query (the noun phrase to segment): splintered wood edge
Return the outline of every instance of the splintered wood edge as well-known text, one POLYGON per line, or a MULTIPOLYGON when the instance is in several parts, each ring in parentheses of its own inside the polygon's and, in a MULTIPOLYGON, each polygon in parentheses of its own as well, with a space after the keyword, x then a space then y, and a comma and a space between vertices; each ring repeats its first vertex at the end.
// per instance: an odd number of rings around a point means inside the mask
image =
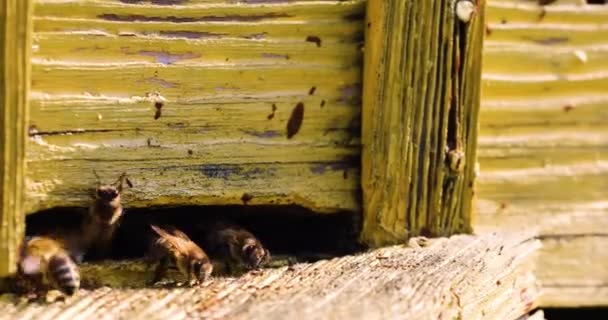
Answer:
MULTIPOLYGON (((201 285, 190 288, 181 284, 170 286, 162 285, 154 289, 140 287, 146 279, 145 265, 141 261, 86 264, 81 265, 83 280, 97 279, 102 284, 120 285, 124 288, 81 289, 77 296, 56 307, 68 314, 81 309, 86 301, 94 301, 95 305, 111 305, 129 298, 129 307, 115 310, 111 307, 87 309, 87 318, 99 312, 111 317, 142 316, 153 312, 156 319, 170 314, 170 309, 183 313, 183 318, 222 318, 281 319, 299 315, 308 318, 354 318, 377 319, 396 317, 411 319, 520 319, 537 308, 538 288, 532 274, 534 253, 539 247, 539 241, 522 232, 510 234, 490 234, 478 236, 465 235, 434 239, 414 238, 408 246, 393 246, 344 257, 266 269, 236 277, 216 276, 201 285)), ((0 302, 0 312, 9 316, 54 312, 43 306, 15 301, 5 297, 0 302)))

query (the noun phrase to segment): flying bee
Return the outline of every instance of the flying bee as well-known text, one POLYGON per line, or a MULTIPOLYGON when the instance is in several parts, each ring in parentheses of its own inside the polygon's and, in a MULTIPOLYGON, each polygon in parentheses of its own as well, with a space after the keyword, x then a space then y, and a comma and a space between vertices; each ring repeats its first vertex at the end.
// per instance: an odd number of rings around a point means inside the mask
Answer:
POLYGON ((18 274, 34 283, 38 291, 46 292, 50 288, 60 290, 63 294, 71 296, 76 293, 80 286, 80 277, 78 268, 63 247, 62 243, 49 237, 36 236, 25 240, 21 247, 20 258, 18 265, 18 274))
POLYGON ((221 223, 217 223, 208 234, 206 243, 210 249, 219 257, 223 259, 225 263, 228 272, 233 273, 238 266, 243 266, 247 269, 257 269, 271 259, 270 253, 256 237, 250 232, 243 228, 237 226, 221 223))
POLYGON ((106 256, 110 250, 114 233, 124 212, 121 202, 121 195, 123 183, 126 179, 128 185, 133 186, 124 172, 114 185, 101 185, 96 188, 95 193, 95 199, 89 209, 88 213, 83 222, 82 229, 83 241, 87 250, 93 249, 98 257, 102 258, 106 256))
POLYGON ((187 276, 189 283, 196 282, 203 282, 210 276, 213 270, 213 266, 205 252, 184 233, 176 229, 169 230, 171 232, 154 225, 149 225, 158 236, 150 253, 149 259, 158 261, 152 282, 155 283, 161 280, 165 275, 170 265, 176 267, 183 275, 187 276))

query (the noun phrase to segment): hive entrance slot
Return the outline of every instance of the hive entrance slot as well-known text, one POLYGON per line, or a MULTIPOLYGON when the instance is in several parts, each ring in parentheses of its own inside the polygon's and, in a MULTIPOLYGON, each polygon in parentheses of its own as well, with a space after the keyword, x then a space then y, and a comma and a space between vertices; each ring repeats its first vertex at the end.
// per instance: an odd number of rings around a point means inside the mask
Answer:
MULTIPOLYGON (((207 206, 203 207, 187 207, 144 209, 128 209, 122 219, 113 241, 110 259, 118 260, 142 258, 149 244, 150 223, 172 225, 182 230, 198 243, 202 242, 205 236, 200 230, 199 226, 209 225, 219 220, 226 219, 248 229, 257 236, 274 255, 286 255, 295 257, 299 261, 311 261, 327 257, 349 254, 362 249, 356 242, 358 214, 350 212, 344 212, 332 214, 318 214, 296 206, 207 206)), ((37 235, 56 230, 73 230, 78 228, 86 212, 84 208, 56 208, 28 215, 26 222, 27 235, 37 235)), ((94 257, 87 256, 84 261, 93 261, 94 257)))

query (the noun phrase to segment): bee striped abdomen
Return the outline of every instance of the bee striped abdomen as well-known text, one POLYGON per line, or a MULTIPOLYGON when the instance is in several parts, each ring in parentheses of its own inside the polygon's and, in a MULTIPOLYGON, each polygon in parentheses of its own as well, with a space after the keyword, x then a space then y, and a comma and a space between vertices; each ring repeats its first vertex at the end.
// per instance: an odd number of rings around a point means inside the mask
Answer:
POLYGON ((72 261, 68 255, 62 254, 56 254, 49 260, 48 273, 51 281, 55 283, 59 290, 68 295, 73 295, 78 289, 80 285, 80 276, 76 264, 72 261))

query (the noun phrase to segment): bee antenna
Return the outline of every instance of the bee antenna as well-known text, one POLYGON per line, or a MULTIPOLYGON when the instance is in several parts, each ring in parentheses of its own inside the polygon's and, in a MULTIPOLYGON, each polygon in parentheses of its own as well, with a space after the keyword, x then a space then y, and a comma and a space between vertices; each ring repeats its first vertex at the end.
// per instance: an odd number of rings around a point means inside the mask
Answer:
POLYGON ((97 172, 95 172, 97 171, 93 169, 92 171, 95 177, 96 177, 97 183, 99 185, 101 185, 101 179, 97 172))
POLYGON ((122 193, 124 180, 126 179, 127 175, 126 171, 125 173, 124 171, 114 183, 117 187, 117 190, 120 192, 118 193, 122 193))

